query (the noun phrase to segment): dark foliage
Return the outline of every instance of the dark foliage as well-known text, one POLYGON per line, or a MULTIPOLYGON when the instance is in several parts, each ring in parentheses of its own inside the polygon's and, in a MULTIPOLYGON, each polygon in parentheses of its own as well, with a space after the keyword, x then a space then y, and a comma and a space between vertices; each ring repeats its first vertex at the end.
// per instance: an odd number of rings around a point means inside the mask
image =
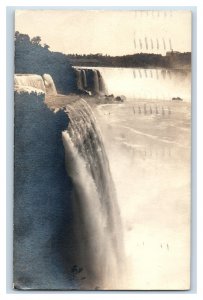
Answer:
POLYGON ((110 67, 119 67, 126 68, 130 67, 147 68, 172 68, 177 66, 181 67, 182 66, 191 64, 191 52, 185 53, 171 53, 170 55, 164 56, 160 54, 139 53, 130 55, 118 56, 114 56, 114 57, 106 55, 98 54, 91 54, 85 55, 71 54, 67 55, 70 61, 74 65, 87 66, 91 66, 95 67, 99 66, 110 67))
POLYGON ((43 75, 45 72, 51 75, 55 83, 56 87, 58 93, 65 94, 71 93, 77 91, 75 73, 71 65, 69 60, 65 54, 60 53, 56 52, 52 52, 49 50, 49 46, 45 44, 43 47, 41 44, 41 37, 37 36, 31 39, 27 34, 22 34, 16 31, 15 36, 15 73, 30 74, 36 74, 43 75))

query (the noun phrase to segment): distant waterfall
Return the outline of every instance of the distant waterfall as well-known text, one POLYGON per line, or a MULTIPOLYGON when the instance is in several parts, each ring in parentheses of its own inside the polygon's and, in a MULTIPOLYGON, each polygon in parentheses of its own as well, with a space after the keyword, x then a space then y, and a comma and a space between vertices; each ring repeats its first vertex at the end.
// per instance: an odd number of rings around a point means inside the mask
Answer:
POLYGON ((19 87, 25 86, 32 87, 43 91, 46 92, 46 90, 42 76, 34 74, 15 74, 14 79, 14 85, 17 86, 21 86, 19 87))
POLYGON ((93 79, 94 85, 93 86, 95 94, 99 94, 100 90, 99 78, 98 73, 99 75, 99 71, 95 70, 93 70, 93 79))
POLYGON ((36 74, 15 74, 14 79, 14 83, 15 87, 24 88, 28 87, 43 91, 45 93, 48 95, 57 95, 56 87, 52 78, 49 74, 45 74, 41 76, 36 74))
POLYGON ((72 180, 74 188, 73 207, 75 235, 77 239, 78 250, 75 256, 75 262, 83 271, 83 275, 86 279, 84 284, 85 288, 108 289, 114 288, 121 286, 123 252, 122 233, 121 219, 114 186, 112 179, 107 156, 99 129, 97 127, 96 121, 90 107, 83 99, 67 106, 66 111, 70 120, 67 130, 62 133, 64 148, 65 148, 66 164, 67 171, 72 180))
POLYGON ((98 79, 99 83, 99 90, 105 92, 103 93, 107 94, 107 91, 105 83, 103 78, 100 72, 97 70, 97 72, 99 80, 98 79))
POLYGON ((76 76, 77 86, 79 90, 85 92, 85 91, 90 93, 94 95, 103 95, 107 94, 107 92, 105 84, 102 76, 100 72, 101 71, 99 71, 95 69, 79 68, 75 67, 76 76))
POLYGON ((82 70, 82 80, 83 84, 82 88, 86 89, 87 87, 87 81, 86 74, 85 70, 82 70))
POLYGON ((84 88, 83 80, 84 76, 82 70, 78 70, 76 69, 75 71, 76 73, 77 87, 79 90, 83 90, 84 88))
MULTIPOLYGON (((91 88, 90 90, 95 92, 98 88, 98 80, 99 82, 99 91, 108 91, 108 94, 112 94, 115 96, 125 95, 128 99, 160 100, 171 100, 175 97, 181 97, 185 101, 190 101, 191 97, 191 70, 171 69, 164 69, 156 68, 158 69, 129 68, 118 68, 100 67, 96 67, 93 69, 90 67, 83 67, 87 76, 95 78, 90 83, 91 88)), ((81 69, 77 66, 77 70, 81 69)))

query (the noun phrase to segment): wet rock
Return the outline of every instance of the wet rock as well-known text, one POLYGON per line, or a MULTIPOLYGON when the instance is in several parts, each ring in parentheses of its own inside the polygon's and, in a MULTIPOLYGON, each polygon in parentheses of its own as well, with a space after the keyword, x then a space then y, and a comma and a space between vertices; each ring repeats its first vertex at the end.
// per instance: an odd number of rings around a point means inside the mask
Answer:
POLYGON ((121 96, 117 96, 115 99, 116 101, 123 102, 126 100, 126 97, 122 95, 121 96))

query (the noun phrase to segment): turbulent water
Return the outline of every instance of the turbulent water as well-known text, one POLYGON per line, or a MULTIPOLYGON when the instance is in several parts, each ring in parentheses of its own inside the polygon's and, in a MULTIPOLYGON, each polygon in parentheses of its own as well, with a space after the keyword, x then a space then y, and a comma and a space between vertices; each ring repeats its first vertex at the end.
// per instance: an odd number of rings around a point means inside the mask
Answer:
POLYGON ((81 99, 73 104, 67 106, 66 110, 70 121, 67 130, 62 133, 65 150, 67 171, 72 180, 74 188, 73 204, 74 218, 74 225, 75 235, 77 239, 78 249, 76 255, 76 262, 84 271, 86 279, 84 289, 93 288, 112 289, 121 288, 122 268, 122 261, 124 257, 122 239, 122 229, 119 208, 117 202, 114 184, 112 179, 108 160, 100 132, 97 126, 96 121, 90 107, 85 101, 81 99))
POLYGON ((16 87, 20 87, 21 89, 27 87, 28 87, 43 91, 44 92, 48 95, 57 95, 56 87, 52 78, 49 74, 45 74, 41 76, 40 75, 32 74, 15 74, 14 79, 15 88, 16 87))
POLYGON ((34 88, 39 89, 45 92, 46 91, 43 79, 42 80, 42 76, 34 74, 15 74, 14 78, 14 82, 15 86, 21 86, 21 87, 25 86, 29 86, 34 88))
POLYGON ((124 271, 125 281, 125 289, 173 289, 184 288, 189 281, 189 271, 190 263, 189 259, 190 227, 190 103, 178 101, 127 100, 123 103, 115 104, 105 104, 96 106, 94 112, 102 133, 105 147, 109 160, 112 174, 115 184, 122 220, 127 270, 124 271))
MULTIPOLYGON (((88 69, 77 67, 76 72, 78 89, 82 91, 88 91, 95 96, 103 94, 125 95, 128 99, 123 103, 115 103, 99 105, 94 108, 94 114, 88 103, 82 99, 76 101, 67 96, 63 103, 61 94, 51 98, 56 106, 64 107, 69 119, 68 128, 61 133, 65 151, 66 167, 67 173, 72 180, 73 190, 72 200, 73 214, 72 229, 67 251, 72 251, 70 260, 74 281, 79 289, 157 289, 157 282, 162 282, 163 289, 184 287, 188 280, 187 276, 189 268, 189 186, 190 182, 189 173, 190 145, 190 72, 177 70, 100 68, 88 69), (162 101, 169 100, 174 97, 180 97, 185 101, 162 101), (176 273, 180 274, 178 282, 176 273), (102 137, 98 124, 102 131, 102 137)), ((56 91, 54 83, 50 75, 27 75, 15 75, 15 86, 32 87, 43 91, 49 95, 54 95, 56 91)))
MULTIPOLYGON (((147 99, 162 100, 170 100, 175 97, 179 97, 186 101, 190 101, 191 95, 191 73, 189 70, 171 69, 154 69, 132 68, 118 68, 98 67, 94 68, 100 75, 105 83, 106 89, 106 93, 110 94, 114 94, 116 96, 124 95, 128 98, 135 99, 142 99, 149 100, 147 99)), ((82 67, 84 69, 91 69, 91 67, 86 68, 82 67)))

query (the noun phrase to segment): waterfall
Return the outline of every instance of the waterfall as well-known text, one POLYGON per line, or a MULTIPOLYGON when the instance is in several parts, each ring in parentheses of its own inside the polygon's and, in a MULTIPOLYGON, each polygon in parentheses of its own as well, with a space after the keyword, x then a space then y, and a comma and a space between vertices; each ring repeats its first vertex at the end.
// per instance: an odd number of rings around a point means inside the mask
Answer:
POLYGON ((86 73, 84 69, 82 70, 82 74, 83 86, 85 90, 87 87, 87 82, 86 73))
POLYGON ((55 86, 54 82, 52 78, 49 74, 44 74, 42 77, 44 81, 44 83, 46 90, 46 94, 51 95, 57 95, 56 87, 55 86))
POLYGON ((82 75, 82 74, 81 70, 77 69, 75 70, 76 72, 76 77, 77 83, 77 87, 79 90, 83 90, 82 75))
POLYGON ((42 91, 46 92, 46 91, 43 79, 42 78, 40 75, 32 74, 15 74, 14 78, 14 82, 15 86, 22 87, 22 86, 27 87, 32 87, 42 91))
POLYGON ((97 70, 98 79, 99 83, 99 91, 104 94, 107 94, 105 83, 103 78, 100 72, 97 70))
POLYGON ((179 97, 186 101, 190 101, 191 97, 191 70, 171 69, 154 69, 132 68, 112 68, 98 67, 98 71, 99 71, 105 83, 109 93, 115 96, 124 95, 129 99, 156 100, 172 100, 173 97, 179 97))
POLYGON ((99 82, 98 71, 97 70, 93 70, 93 72, 94 76, 93 74, 94 89, 95 94, 98 94, 100 90, 99 89, 99 82))
POLYGON ((57 95, 56 87, 52 78, 49 74, 45 74, 41 76, 36 74, 15 74, 14 79, 14 84, 16 88, 25 88, 30 87, 34 92, 34 89, 43 91, 44 92, 48 95, 57 95))
POLYGON ((107 92, 104 80, 99 70, 94 69, 80 68, 75 67, 76 76, 77 86, 79 90, 84 92, 87 91, 94 95, 103 95, 107 94, 107 92))
POLYGON ((124 255, 122 239, 122 230, 120 214, 115 191, 114 184, 112 179, 107 156, 99 129, 90 106, 82 99, 66 107, 66 111, 70 120, 67 130, 62 133, 63 142, 65 150, 66 164, 67 173, 71 178, 74 186, 73 207, 75 236, 77 240, 77 252, 75 255, 75 262, 83 271, 86 279, 84 289, 90 289, 99 288, 106 289, 113 289, 121 287, 122 267, 122 262, 124 255))

